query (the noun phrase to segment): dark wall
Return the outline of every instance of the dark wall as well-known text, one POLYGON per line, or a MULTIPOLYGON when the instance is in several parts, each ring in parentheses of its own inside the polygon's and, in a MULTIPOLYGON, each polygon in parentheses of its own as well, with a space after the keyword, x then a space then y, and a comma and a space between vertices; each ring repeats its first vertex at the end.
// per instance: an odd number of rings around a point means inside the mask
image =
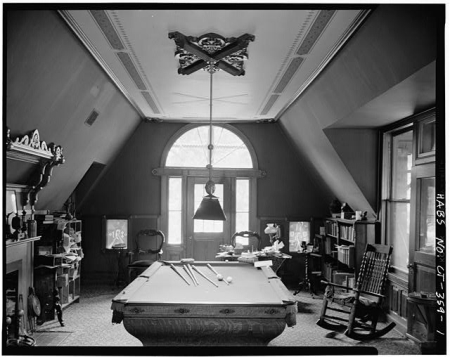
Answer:
MULTIPOLYGON (((171 138, 184 124, 142 123, 134 133, 124 148, 93 189, 81 208, 81 215, 85 217, 84 244, 85 257, 83 269, 97 271, 109 270, 105 254, 102 250, 101 215, 153 216, 161 214, 161 178, 152 174, 152 169, 160 167, 161 157, 166 144, 171 138), (104 265, 99 265, 102 260, 104 265)), ((247 137, 255 149, 260 169, 268 172, 266 177, 258 179, 257 188, 257 216, 262 217, 296 217, 307 218, 327 215, 329 202, 323 199, 320 187, 316 187, 309 175, 288 143, 278 124, 240 124, 234 126, 247 137)))
POLYGON ((258 209, 257 216, 262 217, 297 217, 306 218, 316 216, 321 216, 327 213, 327 204, 322 193, 324 189, 316 184, 305 167, 301 156, 296 154, 291 145, 278 124, 242 124, 234 126, 248 137, 256 152, 259 164, 259 168, 267 172, 267 177, 258 180, 258 209))
POLYGON ((160 215, 160 208, 161 185, 159 176, 154 176, 151 171, 160 166, 161 156, 167 142, 184 124, 142 123, 135 132, 96 185, 81 208, 81 214, 86 215, 142 215, 146 214, 155 215, 160 215))

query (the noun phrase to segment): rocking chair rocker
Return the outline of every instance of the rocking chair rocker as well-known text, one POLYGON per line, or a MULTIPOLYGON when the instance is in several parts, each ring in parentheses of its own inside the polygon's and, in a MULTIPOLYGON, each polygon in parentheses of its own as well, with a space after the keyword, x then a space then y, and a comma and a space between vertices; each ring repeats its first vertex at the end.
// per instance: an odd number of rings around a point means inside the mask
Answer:
POLYGON ((344 334, 349 337, 356 340, 365 340, 374 339, 383 336, 395 327, 395 323, 391 323, 385 327, 377 330, 378 319, 382 312, 382 304, 385 297, 384 291, 393 247, 383 245, 373 244, 367 244, 362 260, 355 289, 341 285, 323 281, 327 286, 324 295, 322 310, 317 325, 329 330, 340 331, 345 330, 344 334), (330 315, 326 314, 329 309, 338 313, 342 316, 330 315), (345 314, 349 315, 348 319, 343 318, 345 314), (331 307, 336 303, 339 307, 331 307), (371 319, 371 324, 366 323, 371 319))

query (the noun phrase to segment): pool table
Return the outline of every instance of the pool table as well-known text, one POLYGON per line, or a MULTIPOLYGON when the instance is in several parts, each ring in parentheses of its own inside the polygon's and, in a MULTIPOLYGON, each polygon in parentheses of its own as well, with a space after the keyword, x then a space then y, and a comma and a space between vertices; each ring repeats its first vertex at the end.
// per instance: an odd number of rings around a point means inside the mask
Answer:
POLYGON ((229 345, 266 345, 273 339, 281 334, 286 326, 296 325, 297 304, 294 298, 270 267, 256 268, 250 264, 239 262, 196 262, 190 263, 212 281, 193 271, 199 284, 195 284, 185 271, 181 262, 159 261, 154 263, 115 297, 112 301, 113 323, 123 323, 127 332, 139 339, 145 345, 184 345, 189 346, 204 345, 208 346, 229 345), (232 277, 232 281, 228 284, 224 281, 219 281, 213 271, 207 266, 208 264, 218 273, 225 277, 232 277), (184 279, 177 274, 174 269, 182 275, 184 279))

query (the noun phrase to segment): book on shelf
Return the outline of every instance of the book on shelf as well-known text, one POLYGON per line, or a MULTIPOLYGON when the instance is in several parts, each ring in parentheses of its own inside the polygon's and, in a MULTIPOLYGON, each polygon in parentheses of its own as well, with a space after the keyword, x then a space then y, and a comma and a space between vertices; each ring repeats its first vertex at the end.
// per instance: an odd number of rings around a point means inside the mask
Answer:
POLYGON ((340 238, 344 239, 348 241, 354 242, 355 240, 355 231, 354 226, 341 226, 340 234, 340 238))
POLYGON ((345 264, 350 267, 354 267, 355 262, 354 261, 354 246, 342 246, 342 245, 337 247, 338 249, 337 259, 344 264, 345 264))

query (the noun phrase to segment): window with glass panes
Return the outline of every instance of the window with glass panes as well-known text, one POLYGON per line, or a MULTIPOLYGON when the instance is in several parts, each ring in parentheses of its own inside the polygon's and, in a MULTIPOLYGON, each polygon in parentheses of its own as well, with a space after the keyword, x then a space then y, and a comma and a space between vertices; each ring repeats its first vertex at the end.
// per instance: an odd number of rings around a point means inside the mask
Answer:
MULTIPOLYGON (((185 168, 195 175, 195 169, 204 169, 209 163, 209 152, 207 148, 209 139, 209 126, 205 125, 196 127, 185 132, 176 139, 168 152, 165 167, 170 173, 170 168, 185 168)), ((234 170, 253 169, 253 162, 248 147, 236 133, 222 126, 213 126, 213 143, 214 147, 212 159, 213 169, 228 169, 231 176, 234 170)), ((186 177, 174 177, 169 174, 167 189, 168 208, 167 225, 168 229, 167 244, 181 244, 183 228, 183 181, 186 177)), ((251 179, 244 177, 231 177, 235 193, 235 205, 232 214, 235 224, 235 231, 249 230, 250 218, 250 201, 251 179)), ((207 232, 222 232, 224 223, 220 221, 194 220, 194 232, 198 233, 207 232)), ((197 208, 202 199, 206 194, 204 184, 194 184, 194 204, 197 208)), ((218 197, 223 208, 223 185, 216 183, 214 195, 218 197)))

